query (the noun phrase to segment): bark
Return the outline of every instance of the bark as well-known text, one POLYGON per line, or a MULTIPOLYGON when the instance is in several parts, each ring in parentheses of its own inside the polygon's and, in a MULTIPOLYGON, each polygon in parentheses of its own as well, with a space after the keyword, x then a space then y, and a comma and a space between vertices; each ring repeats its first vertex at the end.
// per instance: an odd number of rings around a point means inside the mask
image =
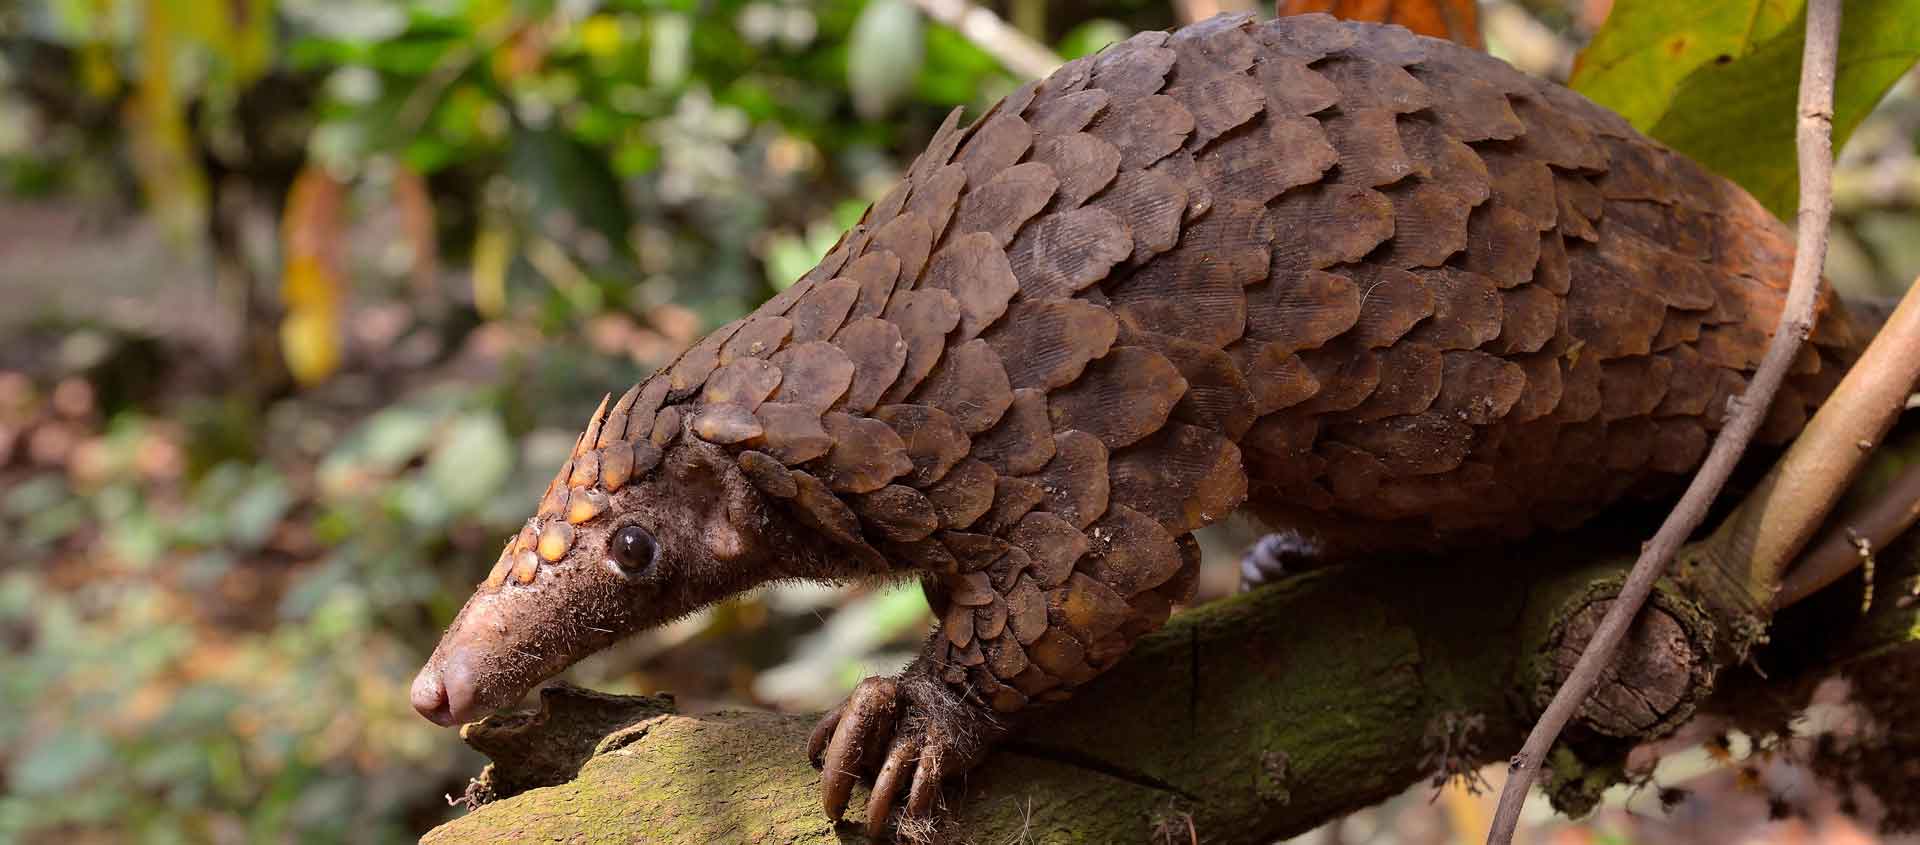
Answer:
MULTIPOLYGON (((1267 843, 1298 833, 1439 775, 1464 773, 1513 753, 1615 594, 1644 530, 1616 524, 1495 559, 1461 556, 1449 561, 1381 561, 1322 570, 1182 613, 1072 701, 1041 714, 954 793, 946 836, 977 843, 1188 842, 1188 826, 1208 843, 1267 843)), ((469 795, 489 803, 429 833, 424 842, 860 842, 858 810, 836 828, 818 810, 819 776, 804 760, 804 741, 816 714, 676 714, 670 698, 612 696, 563 686, 544 690, 542 712, 492 718, 464 729, 463 737, 495 760, 469 795)), ((1625 752, 1706 710, 1783 727, 1801 690, 1850 660, 1920 654, 1920 603, 1907 599, 1920 584, 1920 542, 1910 539, 1880 554, 1874 602, 1863 612, 1857 584, 1785 612, 1775 625, 1776 642, 1759 654, 1767 675, 1725 669, 1759 636, 1751 617, 1719 618, 1686 569, 1661 582, 1616 663, 1550 759, 1546 787, 1561 807, 1579 812, 1622 776, 1625 752)))

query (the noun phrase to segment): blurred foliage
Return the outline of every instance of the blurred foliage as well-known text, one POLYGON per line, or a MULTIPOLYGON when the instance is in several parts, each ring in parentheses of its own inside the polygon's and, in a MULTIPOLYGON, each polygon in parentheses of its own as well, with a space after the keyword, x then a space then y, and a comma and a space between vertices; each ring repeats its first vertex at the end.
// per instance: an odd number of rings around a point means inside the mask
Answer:
MULTIPOLYGON (((982 107, 1018 84, 981 51, 898 0, 48 0, 0 10, 0 184, 13 200, 105 210, 108 240, 136 202, 167 245, 153 265, 198 267, 224 287, 209 310, 165 307, 201 281, 158 272, 133 294, 154 314, 140 326, 7 319, 0 347, 0 540, 12 553, 0 571, 0 841, 405 841, 444 817, 477 761, 405 703, 410 673, 537 494, 599 392, 636 380, 713 324, 742 312, 803 273, 890 183, 953 106, 982 107), (254 335, 284 370, 260 365, 254 335)), ((582 679, 618 689, 676 688, 688 700, 823 707, 865 673, 905 659, 927 622, 917 588, 854 594, 807 588, 769 591, 631 642, 579 669, 582 679)), ((1069 56, 1173 19, 1165 3, 1135 0, 1042 10, 1039 37, 1069 56)), ((31 288, 8 289, 6 312, 31 288)))
MULTIPOLYGON (((1806 19, 1805 0, 1713 0, 1696 4, 1677 4, 1660 0, 1621 0, 1581 57, 1570 84, 1586 95, 1624 115, 1638 128, 1742 185, 1783 220, 1794 216, 1798 200, 1795 119, 1806 19)), ((1836 67, 1832 146, 1839 151, 1856 127, 1881 102, 1890 87, 1920 61, 1920 3, 1913 0, 1859 0, 1845 4, 1836 67)))
MULTIPOLYGON (((979 110, 1017 84, 985 53, 896 0, 42 0, 0 6, 0 512, 0 842, 405 841, 443 818, 479 761, 407 707, 410 674, 536 497, 601 393, 638 380, 708 328, 745 311, 804 272, 898 175, 953 106, 979 110)), ((862 675, 904 661, 927 623, 923 599, 911 585, 854 593, 805 586, 768 590, 627 642, 575 669, 576 680, 619 691, 676 690, 685 702, 824 707, 862 675)), ((1072 58, 1206 4, 1152 0, 1009 0, 992 5, 1060 55, 1072 58)), ((1853 178, 1835 254, 1860 277, 1902 279, 1920 268, 1907 182, 1853 178)), ((1910 160, 1920 109, 1909 91, 1884 118, 1861 129, 1860 173, 1910 160)), ((1209 549, 1231 557, 1239 541, 1213 536, 1209 549)))

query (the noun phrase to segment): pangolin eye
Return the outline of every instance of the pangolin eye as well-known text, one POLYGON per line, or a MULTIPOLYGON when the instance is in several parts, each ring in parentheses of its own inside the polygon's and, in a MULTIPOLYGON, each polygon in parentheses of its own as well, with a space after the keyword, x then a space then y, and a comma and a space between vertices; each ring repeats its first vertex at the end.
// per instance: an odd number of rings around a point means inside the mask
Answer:
POLYGON ((643 571, 652 563, 657 549, 654 539, 646 530, 636 525, 630 525, 622 528, 614 534, 609 552, 611 559, 627 574, 637 574, 643 571))

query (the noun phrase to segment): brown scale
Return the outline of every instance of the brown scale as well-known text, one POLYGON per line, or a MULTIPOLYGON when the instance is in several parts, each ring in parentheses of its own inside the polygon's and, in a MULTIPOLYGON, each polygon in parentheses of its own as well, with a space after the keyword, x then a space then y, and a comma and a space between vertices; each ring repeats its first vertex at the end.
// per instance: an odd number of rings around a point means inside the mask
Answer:
MULTIPOLYGON (((615 493, 656 471, 688 436, 732 455, 754 491, 850 560, 845 573, 924 570, 944 626, 915 667, 1006 713, 1070 695, 1191 596, 1199 558, 1191 532, 1240 510, 1320 538, 1333 555, 1465 544, 1574 524, 1628 492, 1692 470, 1759 359, 1783 300, 1793 250, 1784 228, 1744 194, 1568 91, 1451 44, 1313 15, 1263 23, 1225 15, 1173 34, 1145 33, 1022 88, 968 127, 951 116, 904 178, 814 270, 753 314, 703 339, 660 375, 601 406, 531 521, 503 550, 483 590, 516 590, 605 522, 615 493)), ((1771 442, 1792 436, 1847 367, 1872 325, 1828 297, 1819 329, 1761 432, 1771 442)))

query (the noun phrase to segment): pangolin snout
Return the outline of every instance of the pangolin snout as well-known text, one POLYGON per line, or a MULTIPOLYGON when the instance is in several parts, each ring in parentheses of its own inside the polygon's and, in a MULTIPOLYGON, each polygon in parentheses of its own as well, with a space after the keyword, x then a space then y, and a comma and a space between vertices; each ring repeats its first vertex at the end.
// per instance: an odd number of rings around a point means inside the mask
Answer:
POLYGON ((459 653, 446 655, 422 668, 412 683, 410 697, 414 708, 424 717, 440 726, 451 727, 470 721, 478 715, 472 674, 459 653))

